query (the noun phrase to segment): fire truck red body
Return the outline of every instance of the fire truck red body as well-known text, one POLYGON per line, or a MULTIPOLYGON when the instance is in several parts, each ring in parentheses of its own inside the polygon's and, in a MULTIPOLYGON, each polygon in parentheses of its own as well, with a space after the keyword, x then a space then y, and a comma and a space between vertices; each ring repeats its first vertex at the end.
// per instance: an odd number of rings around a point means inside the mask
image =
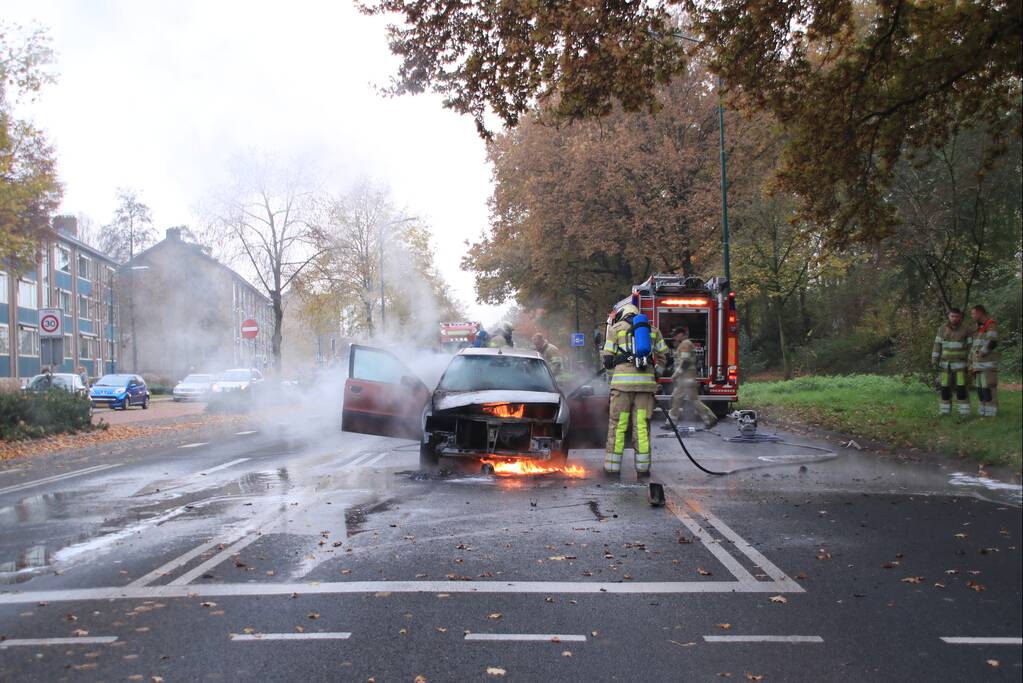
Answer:
MULTIPOLYGON (((627 303, 635 304, 667 341, 673 329, 687 325, 690 337, 696 348, 696 364, 700 385, 700 398, 719 416, 728 413, 729 403, 737 400, 739 383, 738 324, 734 292, 729 291, 727 281, 719 278, 707 280, 670 274, 655 274, 643 283, 634 287, 632 295, 616 304, 615 311, 627 303)), ((670 377, 663 377, 658 380, 661 384, 670 384, 670 377)))
POLYGON ((439 335, 438 340, 441 348, 452 353, 456 353, 459 349, 467 347, 472 345, 479 330, 479 325, 475 322, 443 322, 439 324, 439 335))

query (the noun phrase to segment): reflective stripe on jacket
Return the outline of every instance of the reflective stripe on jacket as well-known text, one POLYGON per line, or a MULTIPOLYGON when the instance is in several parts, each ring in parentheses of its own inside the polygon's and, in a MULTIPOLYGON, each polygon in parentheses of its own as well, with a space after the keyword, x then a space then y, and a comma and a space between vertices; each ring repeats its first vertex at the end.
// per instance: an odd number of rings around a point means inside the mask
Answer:
MULTIPOLYGON (((663 362, 669 350, 658 329, 651 326, 652 357, 650 363, 644 369, 638 369, 629 361, 618 363, 614 368, 610 384, 612 388, 627 391, 637 391, 655 393, 658 389, 654 366, 663 362)), ((624 320, 611 326, 601 355, 614 357, 620 353, 632 355, 633 341, 630 324, 624 320)))
POLYGON ((972 368, 976 370, 996 370, 1000 358, 1000 352, 998 345, 997 323, 992 318, 988 318, 973 337, 970 359, 972 368))
POLYGON ((966 369, 969 341, 974 332, 973 326, 962 323, 956 328, 952 328, 946 323, 939 328, 936 334, 932 351, 932 362, 938 363, 941 368, 956 369, 966 369))

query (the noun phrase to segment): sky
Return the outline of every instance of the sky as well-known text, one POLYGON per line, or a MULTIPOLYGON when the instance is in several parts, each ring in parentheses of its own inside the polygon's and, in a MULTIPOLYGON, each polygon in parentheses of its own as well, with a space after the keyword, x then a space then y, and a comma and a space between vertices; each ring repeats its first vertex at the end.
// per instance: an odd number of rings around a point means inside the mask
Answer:
POLYGON ((475 304, 472 274, 459 269, 466 241, 476 241, 487 224, 492 175, 472 120, 444 109, 437 95, 390 98, 379 93, 399 64, 387 49, 384 18, 362 16, 350 0, 298 0, 294 2, 54 0, 4 0, 4 21, 25 25, 35 22, 49 29, 56 58, 57 83, 46 87, 38 100, 25 111, 56 147, 65 193, 61 213, 89 215, 99 225, 111 220, 117 187, 135 187, 152 209, 157 230, 180 224, 198 225, 196 208, 211 189, 224 184, 230 160, 240 154, 264 153, 296 155, 317 161, 326 189, 342 192, 361 176, 389 186, 397 202, 432 225, 438 267, 471 317, 491 324, 501 316, 500 308, 475 304))

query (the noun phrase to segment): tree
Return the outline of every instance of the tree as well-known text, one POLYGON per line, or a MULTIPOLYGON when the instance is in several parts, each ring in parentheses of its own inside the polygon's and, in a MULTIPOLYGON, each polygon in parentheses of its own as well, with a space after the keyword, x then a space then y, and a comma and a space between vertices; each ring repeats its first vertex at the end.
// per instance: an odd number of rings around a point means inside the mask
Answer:
POLYGON ((735 101, 745 110, 770 113, 789 133, 776 177, 779 188, 800 198, 803 219, 818 224, 838 245, 888 235, 896 218, 885 198, 896 163, 908 149, 937 149, 950 138, 950 111, 958 109, 984 127, 992 141, 1018 134, 1023 22, 1019 0, 963 0, 952 2, 817 0, 665 0, 652 3, 561 0, 547 3, 437 0, 377 0, 366 11, 395 14, 400 22, 389 27, 390 48, 401 60, 392 93, 416 93, 431 89, 445 95, 445 106, 472 115, 483 134, 488 108, 510 127, 539 103, 560 120, 608 116, 617 102, 625 111, 658 110, 658 89, 684 72, 686 62, 675 21, 683 11, 735 101))
POLYGON ((211 236, 216 236, 232 260, 240 260, 251 275, 270 298, 272 310, 271 352, 275 369, 280 369, 283 314, 283 294, 294 280, 323 254, 324 249, 316 221, 317 197, 314 186, 306 171, 293 162, 289 164, 279 162, 270 155, 260 159, 239 159, 233 183, 216 194, 205 207, 211 236))
POLYGON ((594 324, 605 316, 611 305, 654 271, 705 273, 718 250, 719 191, 716 96, 706 73, 695 63, 687 74, 657 94, 665 104, 659 114, 632 114, 619 110, 600 121, 585 121, 562 127, 548 126, 537 120, 526 120, 517 128, 497 136, 487 149, 494 169, 494 193, 491 202, 491 226, 481 241, 472 245, 463 265, 475 271, 479 300, 497 304, 513 298, 522 308, 574 312, 578 305, 581 317, 594 324))
POLYGON ((50 217, 60 203, 62 192, 57 176, 54 150, 42 133, 27 122, 16 118, 13 109, 20 101, 34 99, 43 86, 56 80, 45 68, 53 59, 48 37, 42 29, 25 30, 0 23, 0 257, 14 268, 29 267, 33 263, 38 243, 50 233, 50 217))
POLYGON ((334 302, 338 309, 354 309, 351 331, 372 334, 384 332, 384 316, 399 323, 390 327, 415 336, 421 329, 430 329, 424 340, 432 340, 440 317, 454 314, 458 309, 448 296, 446 284, 435 270, 429 232, 419 219, 396 207, 385 189, 363 179, 347 193, 329 198, 324 203, 323 251, 309 277, 318 293, 334 302))
POLYGON ((153 227, 150 207, 141 201, 138 190, 128 188, 119 188, 117 192, 117 205, 112 222, 103 227, 99 237, 99 248, 114 260, 122 263, 131 261, 135 255, 152 245, 156 240, 156 233, 153 227))

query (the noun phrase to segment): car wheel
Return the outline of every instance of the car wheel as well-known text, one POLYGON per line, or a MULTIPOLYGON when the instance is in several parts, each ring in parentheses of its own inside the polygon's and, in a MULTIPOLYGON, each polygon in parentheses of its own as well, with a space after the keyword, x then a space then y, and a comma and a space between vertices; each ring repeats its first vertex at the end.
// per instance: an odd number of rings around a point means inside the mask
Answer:
POLYGON ((130 399, 126 396, 124 400, 123 400, 121 409, 127 411, 130 407, 130 399))
POLYGON ((726 401, 715 401, 709 403, 711 410, 718 419, 722 419, 728 416, 730 412, 730 404, 726 401))
POLYGON ((432 443, 427 442, 420 444, 420 454, 419 461, 421 470, 430 471, 436 471, 439 467, 439 457, 432 443))
POLYGON ((149 405, 149 398, 148 395, 143 401, 142 406, 143 410, 148 409, 149 405))

